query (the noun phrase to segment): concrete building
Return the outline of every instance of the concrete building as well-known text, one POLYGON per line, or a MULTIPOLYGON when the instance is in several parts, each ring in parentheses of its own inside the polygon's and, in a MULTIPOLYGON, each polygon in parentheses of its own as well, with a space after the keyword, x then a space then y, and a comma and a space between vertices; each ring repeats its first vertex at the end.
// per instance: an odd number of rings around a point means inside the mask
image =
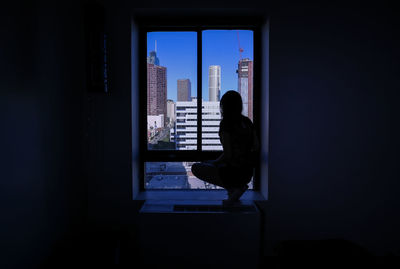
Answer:
MULTIPOLYGON (((188 102, 176 102, 176 122, 175 131, 171 132, 171 136, 174 135, 174 138, 171 137, 171 142, 173 139, 176 143, 176 150, 197 150, 197 98, 192 98, 192 101, 188 102)), ((221 118, 219 106, 219 102, 211 101, 203 101, 202 118, 202 150, 222 150, 222 146, 220 143, 218 132, 221 118)))
POLYGON ((178 79, 177 82, 177 101, 190 101, 191 99, 191 83, 189 79, 178 79))
POLYGON ((166 72, 167 68, 165 67, 154 65, 156 64, 147 63, 147 115, 160 115, 160 114, 164 115, 164 120, 166 120, 167 114, 167 83, 166 72))
POLYGON ((245 58, 240 60, 238 64, 238 70, 237 68, 238 78, 238 91, 242 97, 243 105, 243 110, 242 114, 248 117, 253 121, 253 62, 249 58, 245 58))
POLYGON ((165 122, 163 113, 159 115, 148 115, 147 118, 147 131, 148 139, 152 136, 154 136, 158 130, 164 128, 164 122, 165 122))
POLYGON ((175 102, 173 100, 169 99, 167 101, 167 122, 171 124, 173 124, 175 121, 175 102))
POLYGON ((221 80, 221 67, 218 65, 213 65, 209 66, 209 101, 215 102, 220 100, 221 80))
POLYGON ((147 129, 156 129, 163 128, 165 120, 164 119, 164 115, 160 114, 161 115, 148 115, 147 118, 147 129))

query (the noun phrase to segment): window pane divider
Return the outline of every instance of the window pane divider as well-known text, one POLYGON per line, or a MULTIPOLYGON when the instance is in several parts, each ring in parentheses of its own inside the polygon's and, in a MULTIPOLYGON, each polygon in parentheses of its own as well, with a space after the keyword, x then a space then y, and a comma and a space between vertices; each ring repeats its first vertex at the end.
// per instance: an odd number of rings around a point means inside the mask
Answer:
POLYGON ((200 152, 202 151, 202 32, 201 30, 197 30, 197 151, 200 152))

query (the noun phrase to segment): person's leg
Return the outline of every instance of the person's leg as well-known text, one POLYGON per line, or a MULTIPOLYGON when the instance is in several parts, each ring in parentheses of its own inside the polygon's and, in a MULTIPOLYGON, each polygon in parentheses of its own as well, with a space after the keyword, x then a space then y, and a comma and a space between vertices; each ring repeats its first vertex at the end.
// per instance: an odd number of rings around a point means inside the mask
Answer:
POLYGON ((248 188, 248 182, 250 182, 252 175, 252 170, 248 169, 245 167, 230 167, 230 168, 226 170, 225 175, 226 176, 230 179, 229 184, 227 188, 228 194, 228 198, 227 200, 223 200, 223 204, 226 205, 232 205, 238 202, 239 202, 240 198, 245 192, 248 188))
POLYGON ((222 187, 224 187, 224 186, 221 179, 220 178, 218 170, 216 166, 212 164, 204 162, 199 162, 201 163, 195 163, 193 164, 191 169, 193 174, 198 178, 209 183, 222 187))

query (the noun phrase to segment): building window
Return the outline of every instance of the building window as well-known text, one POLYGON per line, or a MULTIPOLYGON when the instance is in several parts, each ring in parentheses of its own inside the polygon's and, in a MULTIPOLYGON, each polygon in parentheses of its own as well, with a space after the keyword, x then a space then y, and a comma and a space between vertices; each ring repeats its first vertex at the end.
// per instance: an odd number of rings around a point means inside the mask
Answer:
MULTIPOLYGON (((219 187, 206 183, 194 177, 191 172, 191 165, 196 161, 216 158, 223 152, 218 133, 221 118, 219 102, 223 94, 229 90, 236 90, 241 94, 243 102, 243 114, 253 120, 255 115, 253 101, 254 48, 253 29, 237 29, 215 30, 198 28, 194 31, 160 31, 156 29, 146 30, 142 37, 146 40, 146 78, 147 95, 144 101, 146 105, 147 145, 144 149, 143 170, 143 189, 220 189, 219 187)), ((248 187, 253 190, 253 179, 248 187)))

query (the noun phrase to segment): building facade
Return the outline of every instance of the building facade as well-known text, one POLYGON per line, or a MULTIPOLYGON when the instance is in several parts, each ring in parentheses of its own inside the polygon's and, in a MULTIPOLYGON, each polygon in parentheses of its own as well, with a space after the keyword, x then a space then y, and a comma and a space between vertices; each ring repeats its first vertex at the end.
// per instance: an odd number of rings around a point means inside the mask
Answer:
POLYGON ((147 115, 164 115, 164 120, 166 120, 167 114, 167 88, 166 67, 158 66, 154 64, 147 63, 147 115))
POLYGON ((189 79, 178 79, 177 82, 177 101, 191 101, 191 83, 189 79))
POLYGON ((164 128, 164 116, 162 115, 150 115, 148 116, 147 117, 147 129, 155 129, 164 128))
POLYGON ((175 102, 173 100, 169 99, 167 101, 167 121, 168 123, 173 125, 175 121, 175 102))
POLYGON ((164 119, 164 115, 160 114, 162 115, 151 115, 147 116, 147 131, 148 139, 156 134, 157 132, 158 131, 164 128, 164 124, 165 120, 164 119))
POLYGON ((221 82, 221 67, 218 65, 212 65, 210 66, 209 67, 209 101, 214 102, 216 102, 220 100, 221 82))
MULTIPOLYGON (((175 130, 171 134, 171 141, 175 141, 177 150, 197 150, 197 99, 193 97, 191 102, 176 102, 176 121, 175 130)), ((218 134, 221 118, 219 106, 219 102, 211 101, 203 101, 202 116, 202 150, 222 150, 222 146, 219 139, 219 134, 218 134)))
POLYGON ((238 64, 238 71, 237 69, 238 77, 238 91, 242 97, 243 105, 243 110, 242 114, 248 117, 253 121, 253 61, 247 58, 240 60, 238 64))

